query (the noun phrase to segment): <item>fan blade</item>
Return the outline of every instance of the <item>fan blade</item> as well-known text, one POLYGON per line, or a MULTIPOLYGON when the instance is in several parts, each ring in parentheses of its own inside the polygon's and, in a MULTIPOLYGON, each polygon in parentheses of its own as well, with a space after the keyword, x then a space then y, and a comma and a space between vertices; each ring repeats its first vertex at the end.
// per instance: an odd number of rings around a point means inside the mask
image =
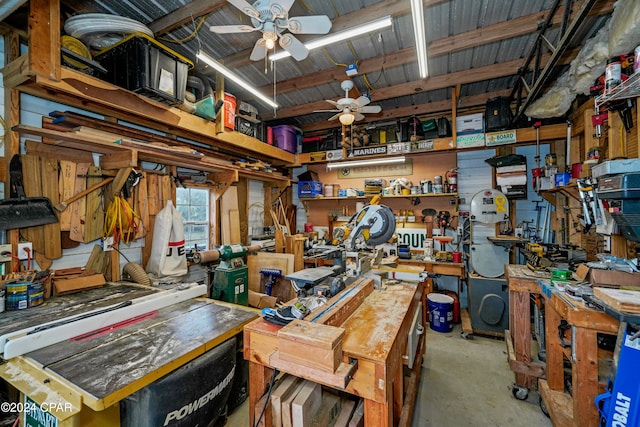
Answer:
POLYGON ((355 119, 353 120, 358 121, 364 119, 365 117, 364 115, 358 112, 353 112, 355 119))
POLYGON ((260 15, 257 9, 256 9, 250 4, 244 0, 226 0, 245 14, 249 16, 258 20, 260 15))
POLYGON ((255 61, 262 60, 266 56, 267 50, 266 46, 266 42, 263 38, 259 38, 256 42, 250 56, 250 60, 255 61))
POLYGON ((341 111, 340 113, 338 113, 328 119, 328 121, 334 120, 338 118, 339 118, 342 113, 341 111))
POLYGON ((314 110, 313 113, 318 113, 331 112, 335 113, 342 112, 342 110, 339 110, 333 109, 331 110, 314 110))
POLYGON ((367 106, 358 108, 358 112, 366 114, 372 113, 373 114, 378 113, 382 111, 382 107, 375 105, 377 106, 367 106))
POLYGON ((277 2, 271 3, 270 10, 274 18, 286 18, 288 12, 292 6, 295 0, 277 0, 277 2))
POLYGON ((362 107, 369 104, 371 102, 369 98, 366 96, 363 95, 359 97, 354 101, 354 104, 359 107, 362 107))
POLYGON ((324 100, 327 102, 337 107, 338 107, 342 108, 340 104, 338 102, 331 100, 324 100))
POLYGON ((315 16, 290 17, 288 21, 288 28, 291 33, 298 34, 326 34, 330 31, 332 24, 329 18, 324 15, 319 15, 315 16))
POLYGON ((285 34, 280 37, 279 45, 288 52, 298 61, 304 60, 308 55, 308 50, 303 43, 296 38, 290 34, 285 34))
POLYGON ((235 25, 213 26, 210 27, 210 31, 221 34, 232 33, 236 33, 251 32, 257 30, 257 28, 248 25, 244 25, 235 25))

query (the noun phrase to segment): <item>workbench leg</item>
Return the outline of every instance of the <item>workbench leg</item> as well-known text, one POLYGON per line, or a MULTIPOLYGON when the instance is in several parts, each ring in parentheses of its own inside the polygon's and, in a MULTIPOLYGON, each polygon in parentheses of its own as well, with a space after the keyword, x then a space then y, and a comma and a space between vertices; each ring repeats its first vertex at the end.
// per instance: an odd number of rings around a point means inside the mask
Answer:
MULTIPOLYGON (((255 419, 261 415, 255 411, 257 402, 258 402, 263 394, 267 389, 273 374, 273 369, 264 366, 254 362, 249 362, 249 411, 250 425, 255 426, 255 419)), ((270 427, 272 418, 271 409, 271 405, 267 405, 263 417, 264 422, 263 426, 270 427)))
POLYGON ((369 427, 393 427, 393 411, 391 405, 392 400, 389 400, 388 403, 380 403, 369 399, 364 399, 364 426, 369 427))
POLYGON ((393 417, 394 421, 394 425, 396 425, 395 421, 400 419, 400 415, 401 415, 404 404, 404 365, 400 360, 398 369, 396 370, 396 374, 394 378, 393 391, 393 407, 394 413, 393 417))
POLYGON ((597 332, 592 330, 581 328, 575 328, 574 345, 576 356, 576 363, 573 364, 572 371, 572 388, 574 421, 576 426, 597 426, 599 417, 597 408, 594 402, 595 395, 599 394, 598 385, 598 355, 597 332))
MULTIPOLYGON (((531 327, 529 293, 509 291, 510 301, 510 331, 514 349, 515 357, 517 361, 528 365, 531 361, 531 327)), ((532 385, 536 383, 536 378, 522 373, 515 373, 515 384, 530 389, 532 385)))
POLYGON ((558 326, 561 319, 558 313, 552 308, 550 304, 546 304, 545 311, 545 333, 547 349, 546 354, 547 359, 546 364, 546 368, 547 382, 550 389, 556 391, 564 392, 564 382, 563 353, 558 335, 558 326))

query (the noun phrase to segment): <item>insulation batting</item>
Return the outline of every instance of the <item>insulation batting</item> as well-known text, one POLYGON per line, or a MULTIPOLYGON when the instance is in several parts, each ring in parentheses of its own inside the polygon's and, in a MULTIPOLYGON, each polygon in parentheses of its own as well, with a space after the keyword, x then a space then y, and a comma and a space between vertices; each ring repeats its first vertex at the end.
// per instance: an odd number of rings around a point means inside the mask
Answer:
POLYGON ((587 41, 577 56, 572 62, 568 71, 558 78, 554 85, 545 94, 530 105, 526 112, 527 116, 534 118, 545 118, 560 117, 568 111, 577 94, 589 95, 591 87, 596 79, 605 72, 607 58, 632 51, 637 45, 640 38, 640 21, 636 21, 640 13, 640 1, 634 0, 620 0, 614 5, 615 9, 609 22, 593 37, 587 41))

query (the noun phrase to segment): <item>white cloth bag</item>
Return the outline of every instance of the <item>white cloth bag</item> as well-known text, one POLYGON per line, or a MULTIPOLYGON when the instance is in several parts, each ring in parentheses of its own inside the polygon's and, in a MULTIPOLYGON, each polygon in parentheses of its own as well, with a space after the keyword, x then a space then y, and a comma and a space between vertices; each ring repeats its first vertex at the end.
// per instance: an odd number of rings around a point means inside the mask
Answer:
POLYGON ((177 210, 170 199, 166 205, 156 216, 153 235, 153 244, 148 262, 146 268, 146 272, 150 275, 152 279, 164 280, 169 279, 178 280, 187 274, 188 269, 185 246, 184 229, 184 221, 182 216, 177 210))

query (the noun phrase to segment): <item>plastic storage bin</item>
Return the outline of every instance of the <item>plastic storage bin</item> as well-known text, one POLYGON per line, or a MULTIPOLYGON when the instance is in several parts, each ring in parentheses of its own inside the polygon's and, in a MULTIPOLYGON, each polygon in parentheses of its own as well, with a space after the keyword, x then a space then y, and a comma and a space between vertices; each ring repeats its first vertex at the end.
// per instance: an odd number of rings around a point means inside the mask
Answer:
POLYGON ((289 125, 273 126, 272 128, 275 144, 277 147, 292 153, 296 153, 297 149, 297 140, 296 131, 294 127, 289 125))
POLYGON ((116 85, 170 105, 183 103, 187 80, 188 69, 193 67, 193 63, 145 34, 135 33, 126 37, 119 42, 99 52, 94 58, 98 62, 106 69, 107 73, 98 73, 99 78, 116 85))

